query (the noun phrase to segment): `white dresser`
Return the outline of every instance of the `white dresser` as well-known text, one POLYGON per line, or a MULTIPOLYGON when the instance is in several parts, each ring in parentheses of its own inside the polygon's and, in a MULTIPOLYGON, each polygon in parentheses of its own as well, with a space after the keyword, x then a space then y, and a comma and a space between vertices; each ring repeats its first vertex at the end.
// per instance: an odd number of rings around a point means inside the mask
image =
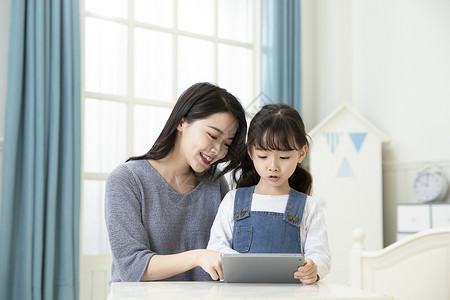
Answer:
POLYGON ((450 227, 450 203, 442 203, 416 204, 406 203, 404 204, 397 204, 397 241, 414 233, 431 228, 450 227))

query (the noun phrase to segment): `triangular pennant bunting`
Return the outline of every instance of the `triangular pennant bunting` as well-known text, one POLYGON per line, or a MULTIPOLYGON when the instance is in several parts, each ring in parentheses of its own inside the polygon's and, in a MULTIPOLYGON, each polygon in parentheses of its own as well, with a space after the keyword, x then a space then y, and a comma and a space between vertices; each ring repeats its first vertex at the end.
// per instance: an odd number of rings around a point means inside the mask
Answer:
POLYGON ((342 133, 331 132, 327 132, 325 133, 324 133, 326 137, 327 143, 329 146, 332 154, 333 153, 334 153, 339 143, 339 139, 342 134, 342 133))
POLYGON ((367 132, 361 132, 359 133, 349 133, 349 135, 358 154, 364 141, 367 135, 367 132))
POLYGON ((340 166, 336 177, 341 178, 348 178, 355 177, 353 170, 350 165, 348 160, 345 156, 340 166))

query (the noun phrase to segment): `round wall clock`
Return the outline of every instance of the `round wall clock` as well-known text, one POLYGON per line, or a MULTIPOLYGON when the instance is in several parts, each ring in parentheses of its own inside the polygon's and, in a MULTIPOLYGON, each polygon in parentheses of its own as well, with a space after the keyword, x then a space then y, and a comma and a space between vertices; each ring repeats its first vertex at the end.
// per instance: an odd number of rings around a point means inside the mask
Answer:
POLYGON ((426 168, 418 171, 415 177, 413 186, 415 195, 420 201, 425 202, 429 202, 442 200, 446 196, 448 188, 448 182, 446 178, 439 172, 437 168, 426 168))

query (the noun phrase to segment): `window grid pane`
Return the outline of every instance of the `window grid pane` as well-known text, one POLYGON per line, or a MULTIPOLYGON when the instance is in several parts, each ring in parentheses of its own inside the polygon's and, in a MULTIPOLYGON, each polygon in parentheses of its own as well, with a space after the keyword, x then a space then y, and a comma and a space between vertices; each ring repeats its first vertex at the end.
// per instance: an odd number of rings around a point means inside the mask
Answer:
POLYGON ((127 18, 128 14, 128 0, 85 0, 85 6, 86 10, 94 13, 109 17, 127 18))
POLYGON ((85 36, 85 87, 86 91, 116 95, 126 95, 127 91, 127 26, 122 24, 88 17, 85 22, 86 31, 85 36))
POLYGON ((195 38, 181 36, 178 40, 178 94, 179 94, 196 82, 215 82, 214 73, 214 47, 213 42, 195 38))
POLYGON ((84 186, 83 224, 83 231, 82 235, 83 239, 82 243, 83 247, 82 254, 87 255, 94 255, 109 254, 111 253, 106 227, 104 220, 104 199, 105 181, 93 180, 84 180, 83 188, 84 186))
POLYGON ((220 44, 218 54, 219 67, 218 69, 219 73, 218 77, 219 85, 226 87, 227 90, 235 95, 241 102, 244 108, 252 102, 253 98, 251 89, 248 88, 252 86, 252 71, 253 67, 251 50, 245 48, 227 45, 225 44, 220 44))
POLYGON ((116 166, 120 163, 125 161, 125 152, 126 146, 125 142, 126 134, 126 105, 123 103, 93 99, 86 99, 85 104, 85 123, 84 146, 84 168, 85 172, 98 173, 109 173, 116 166))
POLYGON ((194 33, 207 35, 211 36, 214 34, 214 30, 215 26, 213 17, 214 15, 214 1, 208 0, 178 0, 178 26, 180 30, 187 31, 194 33))
POLYGON ((253 18, 252 13, 253 9, 252 0, 219 0, 218 5, 219 5, 218 24, 218 32, 219 38, 233 40, 245 43, 250 43, 254 40, 252 36, 253 30, 253 18))
POLYGON ((134 85, 135 97, 170 102, 173 100, 172 88, 173 68, 173 46, 171 34, 157 31, 140 28, 136 28, 134 36, 134 85))
POLYGON ((135 105, 133 122, 134 126, 133 134, 134 134, 134 155, 141 155, 149 151, 159 135, 165 124, 171 112, 171 108, 166 108, 158 107, 147 105, 135 105))
POLYGON ((173 0, 163 0, 165 1, 157 0, 135 0, 134 4, 134 16, 136 21, 142 22, 154 25, 166 27, 172 27, 174 18, 173 13, 173 0))

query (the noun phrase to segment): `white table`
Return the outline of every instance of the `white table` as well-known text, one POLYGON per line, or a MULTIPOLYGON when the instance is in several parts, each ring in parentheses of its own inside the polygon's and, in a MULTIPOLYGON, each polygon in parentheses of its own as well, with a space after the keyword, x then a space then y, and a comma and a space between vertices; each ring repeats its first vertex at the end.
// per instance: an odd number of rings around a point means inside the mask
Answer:
POLYGON ((300 299, 307 300, 312 299, 353 300, 357 299, 372 300, 393 300, 393 297, 382 295, 367 291, 351 288, 349 286, 324 282, 320 282, 312 285, 292 284, 236 283, 213 282, 176 282, 139 282, 135 283, 123 282, 112 283, 111 290, 108 300, 125 300, 174 299, 178 300, 183 299, 271 299, 300 299))

